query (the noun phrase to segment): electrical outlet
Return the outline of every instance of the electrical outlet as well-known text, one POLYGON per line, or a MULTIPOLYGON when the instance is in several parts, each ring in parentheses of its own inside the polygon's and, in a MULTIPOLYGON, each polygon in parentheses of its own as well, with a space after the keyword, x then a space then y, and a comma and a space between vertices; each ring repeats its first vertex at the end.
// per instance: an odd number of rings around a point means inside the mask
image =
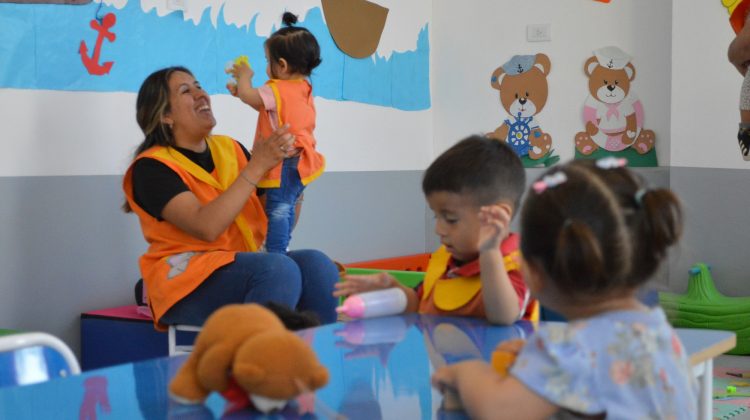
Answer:
POLYGON ((527 25, 527 41, 532 42, 536 42, 551 41, 551 33, 550 24, 548 23, 546 24, 531 24, 527 25))
POLYGON ((166 6, 168 10, 180 10, 184 11, 185 9, 185 1, 187 0, 166 0, 166 6))

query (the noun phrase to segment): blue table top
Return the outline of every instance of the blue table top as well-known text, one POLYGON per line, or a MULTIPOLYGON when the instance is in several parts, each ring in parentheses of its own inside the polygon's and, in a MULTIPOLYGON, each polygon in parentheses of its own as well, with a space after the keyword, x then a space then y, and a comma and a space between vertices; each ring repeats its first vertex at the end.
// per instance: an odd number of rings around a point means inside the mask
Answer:
MULTIPOLYGON (((406 315, 333 324, 298 332, 302 337, 312 345, 322 363, 329 369, 330 382, 312 396, 298 398, 280 413, 286 418, 328 418, 336 414, 358 419, 403 418, 425 419, 452 417, 453 413, 441 413, 440 405, 442 397, 430 387, 430 376, 436 367, 464 359, 479 358, 488 359, 496 344, 506 339, 525 337, 533 331, 531 323, 521 322, 509 327, 490 326, 486 322, 474 319, 406 315)), ((85 372, 81 375, 22 387, 0 388, 0 419, 85 418, 149 419, 184 418, 198 419, 264 417, 259 413, 248 410, 229 412, 229 406, 220 395, 213 393, 203 405, 181 405, 170 400, 167 393, 168 383, 187 356, 156 359, 85 372)))
MULTIPOLYGON (((413 419, 442 419, 463 418, 463 413, 445 412, 440 407, 442 396, 430 387, 430 377, 436 368, 462 360, 477 358, 488 360, 497 343, 507 339, 528 337, 533 331, 533 323, 519 322, 511 326, 493 326, 479 319, 442 317, 412 314, 332 324, 298 332, 314 349, 320 360, 329 370, 330 382, 314 394, 300 397, 279 413, 286 418, 332 418, 337 414, 356 419, 406 418, 413 419)), ((167 391, 169 382, 187 356, 161 358, 89 371, 77 376, 20 387, 0 388, 0 419, 44 419, 48 418, 113 419, 142 419, 186 418, 195 419, 232 418, 277 418, 246 409, 234 412, 220 395, 213 393, 203 405, 181 405, 170 400, 167 391)), ((700 330, 678 330, 693 363, 713 357, 733 346, 734 333, 700 330)))

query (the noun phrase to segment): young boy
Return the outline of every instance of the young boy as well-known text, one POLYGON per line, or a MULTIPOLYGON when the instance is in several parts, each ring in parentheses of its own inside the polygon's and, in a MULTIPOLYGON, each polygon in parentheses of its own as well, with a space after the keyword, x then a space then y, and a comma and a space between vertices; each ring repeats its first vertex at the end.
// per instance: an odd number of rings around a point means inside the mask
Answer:
POLYGON ((423 282, 413 290, 402 285, 393 277, 385 273, 370 275, 349 275, 335 286, 334 296, 342 296, 385 288, 398 287, 406 292, 408 302, 406 312, 417 312, 425 314, 469 316, 484 318, 493 323, 510 324, 522 317, 528 318, 530 314, 529 293, 522 278, 519 265, 519 235, 509 233, 509 226, 525 187, 525 172, 519 158, 506 143, 479 136, 470 136, 448 149, 429 166, 424 175, 422 186, 426 199, 435 216, 435 230, 442 244, 431 256, 423 282))

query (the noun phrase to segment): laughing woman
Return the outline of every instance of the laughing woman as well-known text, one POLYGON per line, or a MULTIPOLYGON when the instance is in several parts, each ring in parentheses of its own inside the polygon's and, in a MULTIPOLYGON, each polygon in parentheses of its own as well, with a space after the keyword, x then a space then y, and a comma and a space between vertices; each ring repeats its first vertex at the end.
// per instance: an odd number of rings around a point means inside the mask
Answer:
POLYGON ((136 119, 145 137, 124 177, 125 211, 136 213, 149 248, 139 261, 147 291, 149 304, 157 327, 173 324, 201 325, 213 311, 226 304, 249 302, 261 303, 274 302, 293 308, 315 312, 323 323, 334 322, 336 301, 332 296, 333 284, 338 280, 338 272, 333 262, 321 252, 313 250, 290 251, 288 255, 258 252, 265 238, 267 219, 256 193, 257 183, 267 171, 277 165, 292 152, 293 137, 283 126, 263 141, 257 141, 251 154, 237 141, 229 137, 210 133, 217 122, 212 113, 210 97, 187 68, 170 67, 154 72, 145 79, 139 91, 136 104, 136 119))

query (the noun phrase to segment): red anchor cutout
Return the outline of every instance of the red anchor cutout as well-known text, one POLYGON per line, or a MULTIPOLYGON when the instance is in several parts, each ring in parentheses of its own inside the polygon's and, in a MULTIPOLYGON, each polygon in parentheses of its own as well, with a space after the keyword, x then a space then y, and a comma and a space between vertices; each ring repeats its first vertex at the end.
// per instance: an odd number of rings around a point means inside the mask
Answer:
POLYGON ((90 27, 98 32, 98 37, 94 48, 93 57, 88 57, 88 49, 84 40, 80 43, 79 52, 84 65, 90 74, 95 75, 103 75, 109 73, 113 63, 112 61, 104 62, 103 64, 99 64, 101 48, 104 38, 111 42, 115 42, 116 35, 108 29, 116 24, 116 16, 112 13, 107 13, 102 19, 101 25, 96 19, 90 21, 90 27))

